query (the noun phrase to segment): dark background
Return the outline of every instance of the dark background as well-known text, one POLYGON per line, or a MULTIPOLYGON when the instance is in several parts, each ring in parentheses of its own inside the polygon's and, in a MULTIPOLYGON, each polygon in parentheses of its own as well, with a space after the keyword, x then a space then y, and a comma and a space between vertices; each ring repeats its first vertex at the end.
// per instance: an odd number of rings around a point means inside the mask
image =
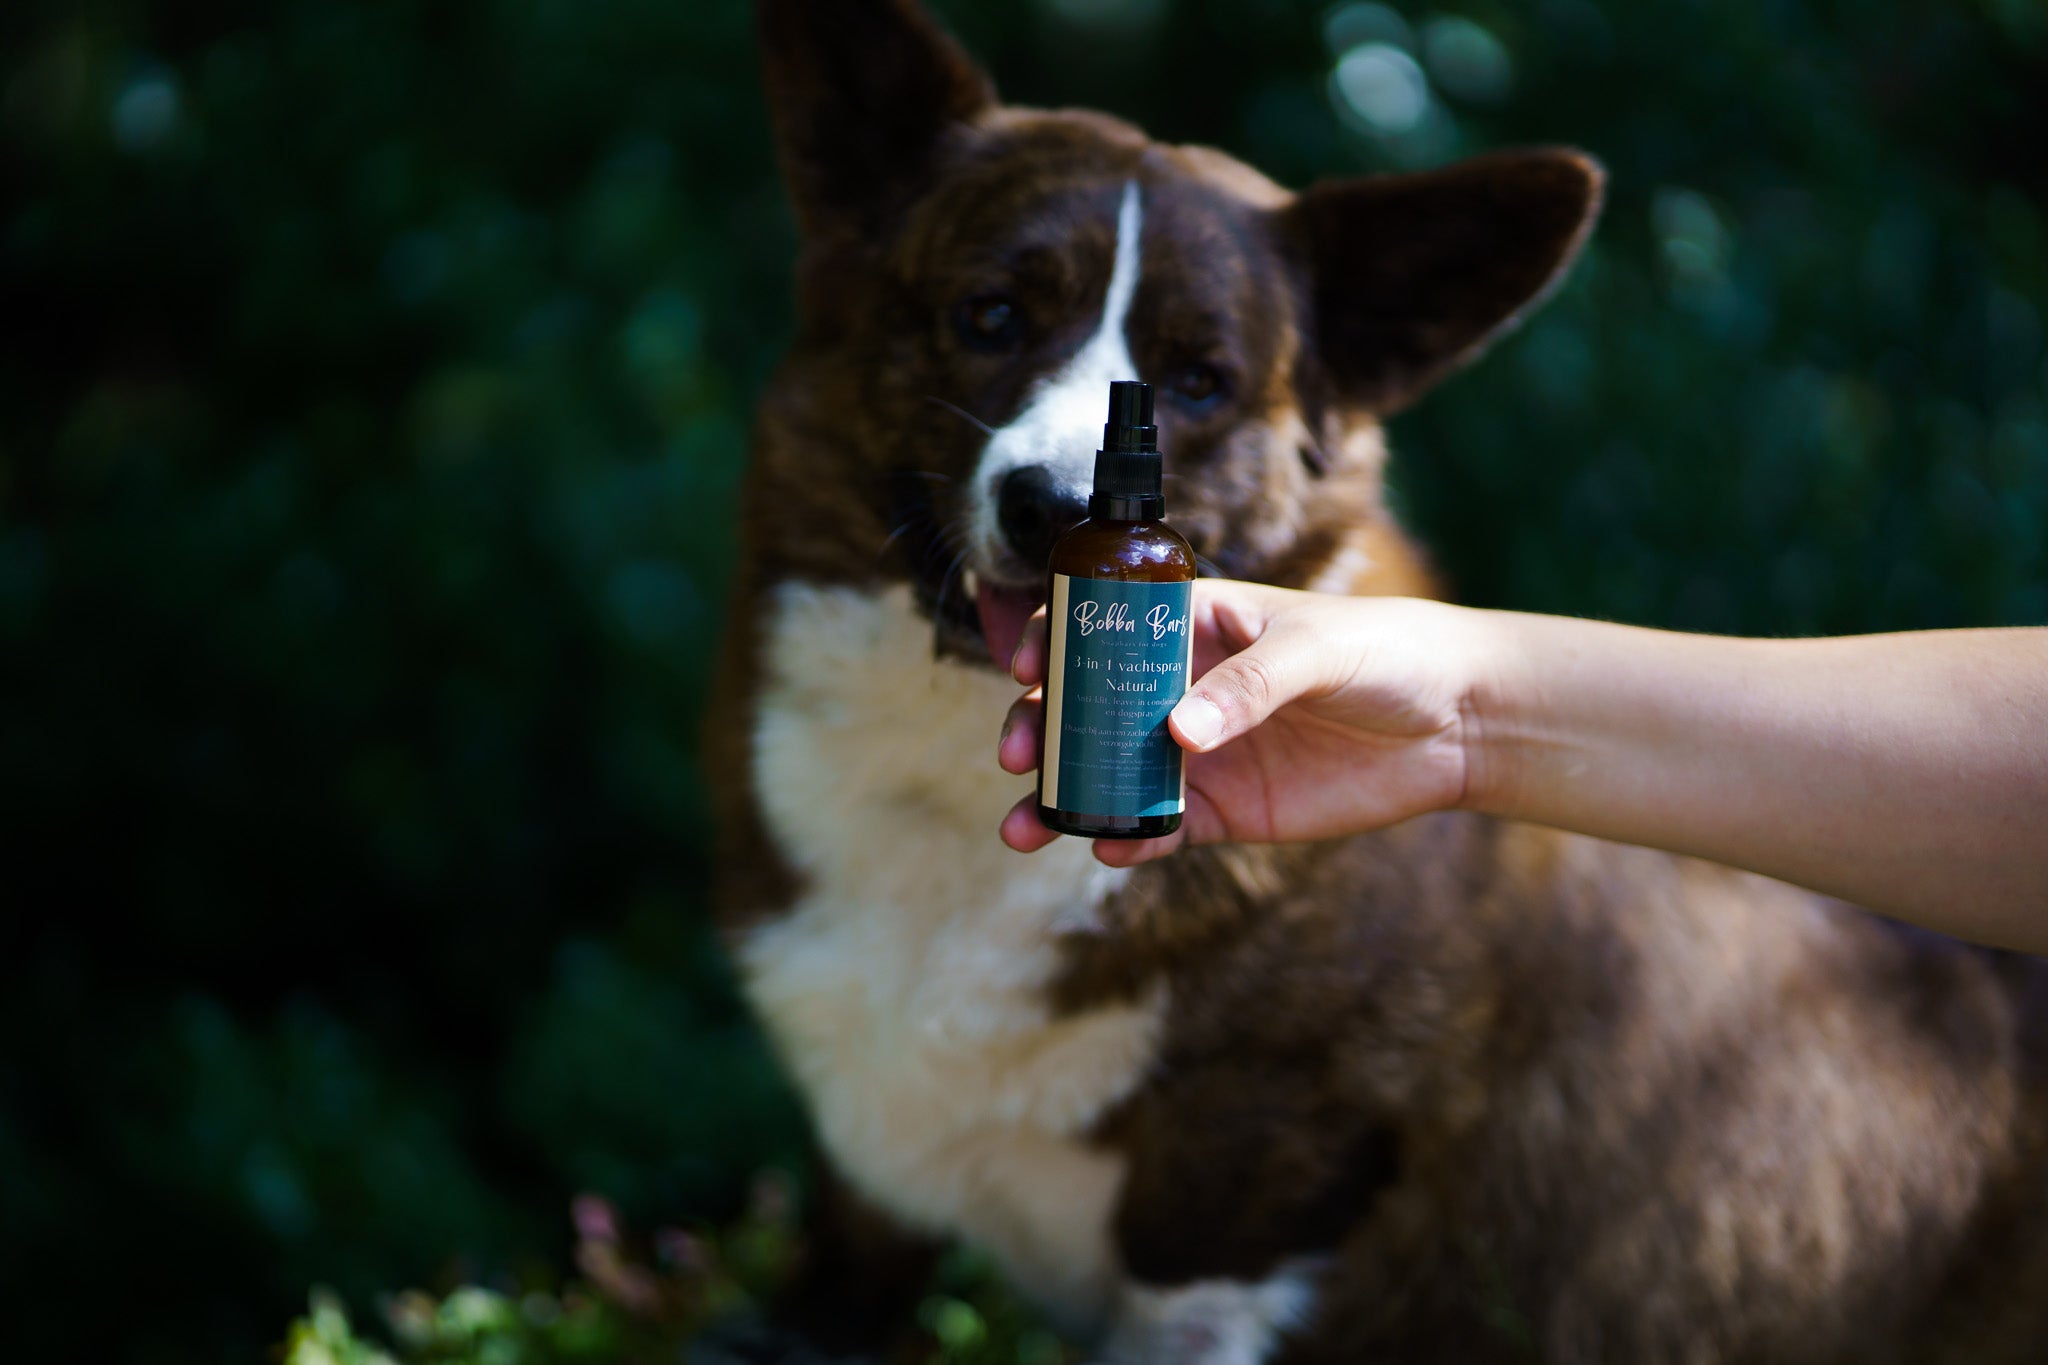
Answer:
MULTIPOLYGON (((751 1171, 798 1159, 800 1125, 702 927, 707 811, 694 734, 718 622, 750 405, 789 330, 792 230, 771 166, 745 8, 735 0, 297 0, 276 4, 13 0, 0 17, 0 842, 0 1296, 19 1359, 251 1360, 320 1280, 352 1296, 561 1263, 572 1191, 603 1191, 636 1220, 729 1217, 751 1171)), ((1612 173, 1608 214, 1570 284, 1522 334, 1393 426, 1399 496, 1468 600, 1718 631, 1793 633, 2048 621, 2048 211, 2048 21, 2034 0, 1560 0, 1325 6, 1293 0, 963 0, 943 7, 1013 100, 1109 107, 1168 139, 1213 141, 1285 180, 1431 164, 1503 143, 1566 140, 1598 154, 1612 173)))

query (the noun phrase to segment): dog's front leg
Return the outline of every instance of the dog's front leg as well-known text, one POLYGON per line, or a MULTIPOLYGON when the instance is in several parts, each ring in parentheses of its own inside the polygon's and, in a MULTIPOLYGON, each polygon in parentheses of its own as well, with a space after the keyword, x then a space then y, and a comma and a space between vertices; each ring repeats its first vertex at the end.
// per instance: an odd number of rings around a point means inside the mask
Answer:
POLYGON ((1198 1362, 1202 1365, 1262 1365, 1294 1354, 1284 1348, 1313 1336, 1339 1256, 1400 1173, 1396 1137, 1362 1106, 1330 1103, 1320 1061, 1283 1055, 1216 1073, 1191 1068, 1164 1076, 1125 1105, 1103 1135, 1128 1161, 1114 1220, 1114 1248, 1126 1278, 1097 1354, 1104 1365, 1198 1362))

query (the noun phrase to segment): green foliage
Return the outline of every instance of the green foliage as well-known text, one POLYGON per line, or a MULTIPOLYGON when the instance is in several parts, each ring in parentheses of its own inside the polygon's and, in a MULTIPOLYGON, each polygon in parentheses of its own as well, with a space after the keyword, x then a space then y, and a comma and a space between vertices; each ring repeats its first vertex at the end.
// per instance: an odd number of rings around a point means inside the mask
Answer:
MULTIPOLYGON (((386 1299, 381 1310, 390 1346, 358 1329, 332 1290, 315 1289, 308 1313, 291 1323, 283 1349, 284 1365, 616 1365, 617 1361, 684 1360, 710 1365, 737 1358, 729 1349, 735 1323, 761 1341, 764 1305, 794 1269, 799 1248, 790 1217, 794 1207, 779 1181, 758 1181, 747 1215, 721 1232, 658 1232, 650 1259, 635 1256, 609 1203, 589 1197, 577 1201, 578 1244, 574 1258, 584 1277, 556 1290, 539 1286, 512 1292, 466 1285, 439 1299, 414 1290, 386 1299)), ((963 1251, 944 1257, 929 1291, 888 1359, 910 1365, 1068 1365, 1072 1354, 1006 1293, 985 1261, 963 1251)))
MULTIPOLYGON (((0 129, 12 195, 0 233, 0 291, 12 341, 0 383, 0 824, 10 834, 0 920, 0 1265, 18 1357, 202 1361, 256 1357, 317 1281, 360 1305, 393 1286, 546 1285, 571 1253, 558 1210, 590 1188, 642 1227, 737 1217, 756 1169, 801 1164, 801 1125, 703 927, 709 783, 696 748, 752 397, 788 333, 792 230, 776 184, 741 0, 407 1, 21 0, 0 12, 0 129)), ((1014 99, 1113 108, 1168 138, 1219 143, 1286 180, 1411 166, 1510 142, 1574 141, 1610 167, 1610 207, 1587 261, 1526 332, 1393 425, 1399 495, 1468 599, 1714 629, 1797 631, 2048 620, 2048 377, 2045 368, 2048 21, 2022 0, 1761 0, 1757 3, 1235 0, 965 0, 941 5, 1014 99)), ((927 1321, 959 1360, 1017 1333, 969 1295, 927 1321)), ((298 1349, 347 1350, 333 1314, 314 1315, 298 1349)))
POLYGON ((666 1231, 656 1238, 658 1266, 631 1256, 611 1205, 589 1197, 578 1201, 579 1241, 575 1258, 586 1277, 557 1291, 534 1286, 516 1294, 468 1284, 438 1299, 416 1290, 387 1299, 381 1312, 393 1345, 388 1348, 358 1333, 338 1296, 326 1288, 313 1291, 309 1314, 291 1323, 284 1346, 284 1365, 597 1365, 602 1362, 672 1358, 707 1324, 758 1309, 761 1298, 786 1276, 794 1250, 787 1200, 772 1182, 758 1188, 755 1208, 723 1236, 666 1231))

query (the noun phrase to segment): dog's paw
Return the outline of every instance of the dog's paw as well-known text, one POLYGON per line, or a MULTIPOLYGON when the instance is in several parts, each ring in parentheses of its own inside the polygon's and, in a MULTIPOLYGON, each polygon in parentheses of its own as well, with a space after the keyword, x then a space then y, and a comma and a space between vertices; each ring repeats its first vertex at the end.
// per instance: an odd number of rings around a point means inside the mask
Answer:
POLYGON ((1093 1365, 1261 1365, 1277 1350, 1282 1335, 1305 1324, 1313 1311, 1313 1276, 1318 1263, 1304 1259, 1259 1282, 1212 1280, 1168 1288, 1133 1285, 1125 1290, 1109 1334, 1097 1352, 1093 1365))

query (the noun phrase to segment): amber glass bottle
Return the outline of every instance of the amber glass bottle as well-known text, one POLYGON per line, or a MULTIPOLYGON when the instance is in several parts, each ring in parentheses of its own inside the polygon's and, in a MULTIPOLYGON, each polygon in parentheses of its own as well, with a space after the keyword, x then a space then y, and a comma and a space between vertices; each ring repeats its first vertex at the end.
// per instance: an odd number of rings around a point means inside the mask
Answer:
POLYGON ((1120 381, 1110 385, 1109 419, 1097 461, 1088 519, 1068 530, 1056 543, 1049 562, 1049 652, 1040 770, 1039 815, 1049 829, 1081 836, 1144 838, 1177 830, 1186 804, 1182 752, 1166 728, 1166 718, 1187 688, 1191 663, 1191 586, 1196 574, 1196 558, 1186 539, 1164 522, 1162 467, 1150 385, 1120 381))

